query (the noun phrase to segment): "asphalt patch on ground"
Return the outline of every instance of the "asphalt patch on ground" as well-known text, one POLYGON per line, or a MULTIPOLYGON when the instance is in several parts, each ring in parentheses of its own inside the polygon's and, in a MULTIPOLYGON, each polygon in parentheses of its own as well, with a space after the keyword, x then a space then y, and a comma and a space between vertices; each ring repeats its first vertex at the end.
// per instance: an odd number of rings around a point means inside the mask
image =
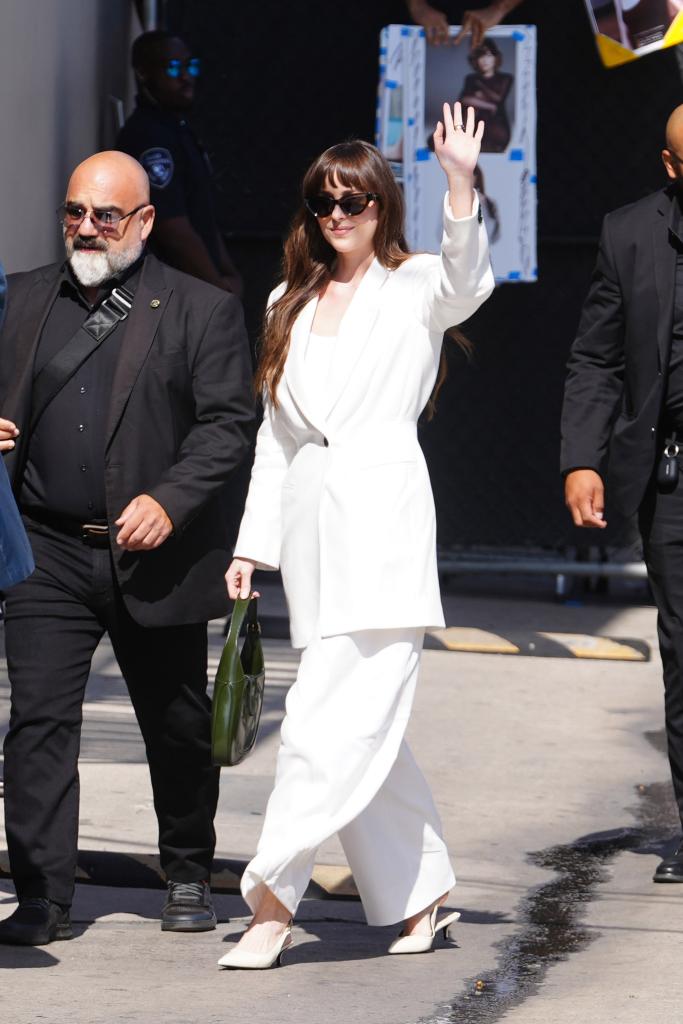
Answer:
POLYGON ((638 803, 633 809, 637 824, 632 827, 581 837, 572 843, 529 854, 529 859, 533 864, 554 872, 555 877, 529 892, 518 907, 517 917, 522 923, 520 930, 500 942, 496 966, 493 970, 465 981, 463 992, 447 1007, 434 1016, 422 1019, 421 1024, 492 1024, 536 994, 553 965, 586 948, 597 936, 583 927, 585 907, 595 898, 598 886, 608 878, 607 866, 621 851, 630 851, 664 856, 672 850, 679 838, 679 824, 671 794, 671 786, 668 782, 636 787, 638 803))

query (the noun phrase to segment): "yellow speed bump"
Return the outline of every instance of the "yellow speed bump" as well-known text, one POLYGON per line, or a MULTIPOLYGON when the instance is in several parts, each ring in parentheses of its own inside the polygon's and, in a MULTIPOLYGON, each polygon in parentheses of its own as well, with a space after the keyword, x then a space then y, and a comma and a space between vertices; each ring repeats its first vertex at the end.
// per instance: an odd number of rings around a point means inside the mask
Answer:
POLYGON ((639 640, 545 631, 512 631, 505 636, 481 629, 469 627, 446 627, 448 628, 428 630, 425 641, 425 648, 454 652, 492 654, 510 654, 537 657, 572 658, 637 662, 649 662, 650 648, 644 641, 639 640))
POLYGON ((426 642, 424 646, 455 651, 480 653, 517 654, 521 653, 520 648, 515 644, 503 637, 477 628, 455 627, 429 630, 427 636, 437 643, 426 642))
POLYGON ((357 897, 358 893, 353 877, 348 867, 327 865, 315 865, 312 877, 312 882, 323 890, 328 895, 334 897, 357 897))
POLYGON ((560 644, 565 645, 574 657, 587 659, 631 661, 643 662, 649 660, 649 651, 643 650, 642 642, 636 647, 634 641, 615 639, 606 637, 575 634, 549 633, 542 633, 538 635, 560 644))

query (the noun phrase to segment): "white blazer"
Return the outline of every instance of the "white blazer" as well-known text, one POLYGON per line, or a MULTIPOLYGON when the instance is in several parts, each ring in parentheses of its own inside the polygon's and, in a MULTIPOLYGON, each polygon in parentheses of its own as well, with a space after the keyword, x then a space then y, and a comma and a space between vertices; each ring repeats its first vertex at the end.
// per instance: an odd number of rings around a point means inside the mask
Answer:
MULTIPOLYGON (((469 318, 494 290, 485 228, 476 198, 471 217, 454 219, 446 196, 444 204, 444 231, 440 255, 416 254, 392 272, 373 260, 341 321, 326 404, 316 389, 304 357, 318 298, 306 304, 293 326, 285 369, 277 391, 278 407, 266 400, 247 500, 234 555, 255 561, 260 568, 281 570, 289 611, 293 647, 305 647, 313 638, 376 628, 435 627, 444 625, 437 574, 435 512, 428 471, 417 437, 417 420, 428 401, 436 380, 444 330, 469 318)), ((270 296, 269 305, 285 291, 282 284, 270 296)))

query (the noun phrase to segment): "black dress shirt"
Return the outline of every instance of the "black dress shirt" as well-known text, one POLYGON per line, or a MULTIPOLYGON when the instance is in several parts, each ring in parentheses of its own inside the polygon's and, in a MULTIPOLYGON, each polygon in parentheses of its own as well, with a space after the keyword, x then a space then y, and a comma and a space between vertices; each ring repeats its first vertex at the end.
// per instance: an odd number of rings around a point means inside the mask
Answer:
POLYGON ((675 429, 679 439, 683 439, 683 216, 681 208, 681 197, 672 202, 672 215, 669 230, 670 242, 676 253, 675 289, 671 346, 664 411, 664 421, 667 433, 675 429))
MULTIPOLYGON (((29 513, 31 509, 68 518, 81 523, 106 518, 104 460, 109 399, 125 324, 119 323, 111 333, 91 354, 46 407, 29 438, 27 458, 20 495, 21 508, 29 513)), ((103 285, 94 306, 89 305, 69 267, 65 263, 58 292, 45 322, 36 353, 33 378, 71 340, 92 310, 104 300, 117 285, 124 284, 133 294, 139 279, 142 257, 126 272, 103 285)))

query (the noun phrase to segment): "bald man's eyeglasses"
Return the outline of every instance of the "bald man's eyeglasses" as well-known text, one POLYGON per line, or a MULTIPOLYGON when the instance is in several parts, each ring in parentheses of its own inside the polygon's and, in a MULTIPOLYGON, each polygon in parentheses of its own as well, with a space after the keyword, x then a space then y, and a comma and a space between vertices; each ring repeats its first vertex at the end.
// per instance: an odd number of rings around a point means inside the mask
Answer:
POLYGON ((106 233, 115 231, 123 221, 144 208, 147 204, 141 204, 124 215, 114 208, 93 208, 91 211, 79 204, 65 202, 58 208, 57 213, 59 221, 65 229, 79 226, 88 214, 91 223, 96 229, 106 233))
POLYGON ((170 59, 165 63, 164 68, 166 75, 171 78, 176 79, 180 77, 184 69, 191 78, 198 78, 201 73, 201 63, 199 58, 191 58, 185 61, 178 59, 170 59))

